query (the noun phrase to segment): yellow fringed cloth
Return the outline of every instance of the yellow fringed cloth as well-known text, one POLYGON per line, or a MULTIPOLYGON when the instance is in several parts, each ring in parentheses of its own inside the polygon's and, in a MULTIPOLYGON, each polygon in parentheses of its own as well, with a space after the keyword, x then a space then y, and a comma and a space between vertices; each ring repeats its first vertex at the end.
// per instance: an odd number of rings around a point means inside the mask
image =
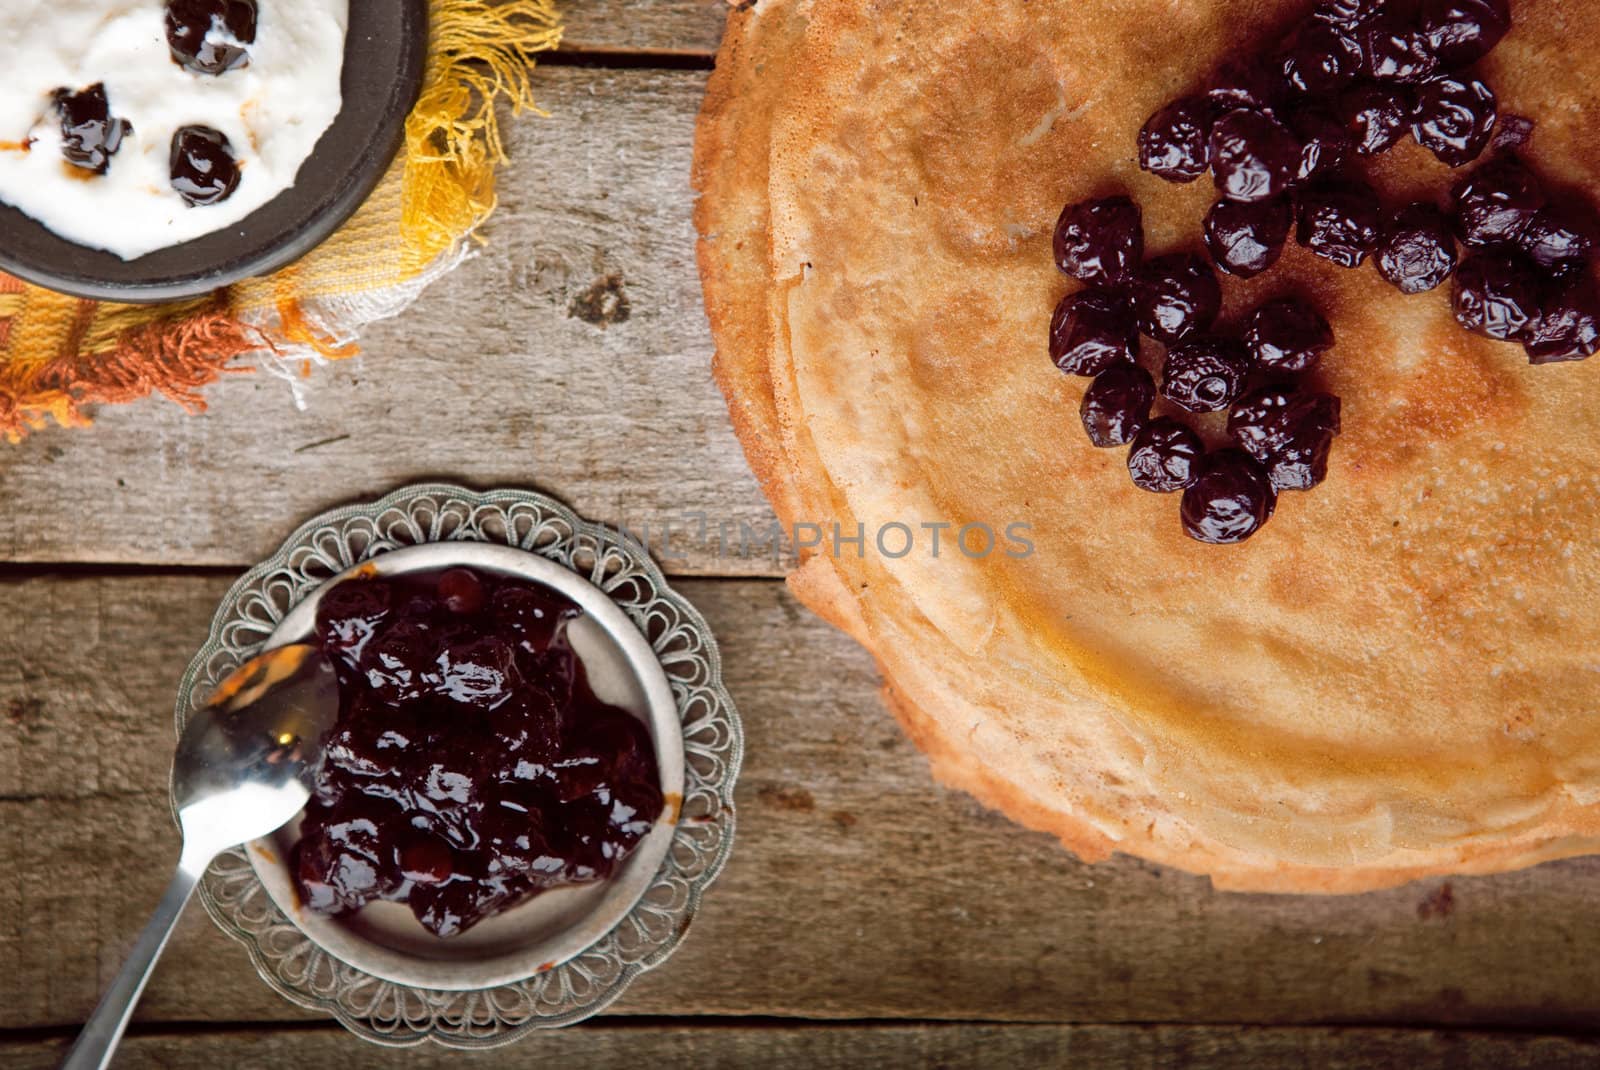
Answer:
POLYGON ((13 442, 53 421, 63 426, 85 426, 88 405, 130 402, 158 392, 196 412, 204 408, 200 389, 259 353, 282 365, 352 356, 363 325, 399 313, 429 284, 461 261, 475 232, 495 207, 495 169, 506 161, 495 114, 497 102, 508 102, 514 114, 536 110, 530 79, 533 54, 557 46, 561 33, 552 0, 432 0, 430 56, 420 97, 408 119, 404 148, 367 202, 325 244, 275 275, 242 282, 205 298, 175 305, 139 306, 87 301, 55 294, 0 273, 0 434, 13 442))

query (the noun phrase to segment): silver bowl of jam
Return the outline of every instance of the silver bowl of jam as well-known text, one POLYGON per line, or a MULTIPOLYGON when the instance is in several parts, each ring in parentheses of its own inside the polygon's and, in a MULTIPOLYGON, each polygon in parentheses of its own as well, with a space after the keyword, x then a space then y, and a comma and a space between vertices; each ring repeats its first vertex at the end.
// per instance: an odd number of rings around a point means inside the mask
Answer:
POLYGON ((331 1013, 358 1035, 383 1044, 409 1044, 425 1038, 470 1048, 503 1043, 534 1029, 578 1021, 607 1006, 636 975, 670 955, 732 844, 732 788, 743 739, 709 630, 637 545, 535 493, 422 486, 314 519, 231 590, 180 692, 179 724, 210 681, 253 650, 311 638, 323 643, 341 667, 341 716, 316 795, 301 817, 275 834, 222 857, 202 885, 201 899, 220 926, 247 944, 261 976, 292 1001, 331 1013))
POLYGON ((274 631, 268 646, 325 638, 341 674, 342 718, 308 814, 251 851, 252 862, 271 898, 314 942, 346 962, 380 978, 439 989, 471 989, 511 982, 568 961, 626 917, 668 850, 683 791, 683 746, 669 681, 645 638, 603 591, 547 558, 506 546, 445 542, 401 549, 356 566, 302 601, 274 631), (383 591, 392 603, 378 611, 352 605, 329 616, 325 602, 383 591), (381 618, 370 635, 328 636, 369 612, 381 618), (466 598, 482 603, 466 613, 451 607, 466 598), (454 635, 440 635, 455 618, 463 622, 454 635))

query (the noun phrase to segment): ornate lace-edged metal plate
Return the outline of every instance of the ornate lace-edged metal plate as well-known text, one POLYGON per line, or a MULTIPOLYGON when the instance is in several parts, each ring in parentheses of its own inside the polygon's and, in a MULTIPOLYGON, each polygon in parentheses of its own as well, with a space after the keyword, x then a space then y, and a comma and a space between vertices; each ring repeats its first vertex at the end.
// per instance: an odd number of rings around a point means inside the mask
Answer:
POLYGON ((337 959, 310 941, 269 898, 242 847, 226 852, 212 865, 198 891, 201 901, 218 926, 244 944, 261 978, 299 1006, 329 1014, 357 1035, 376 1043, 398 1047, 432 1041, 452 1048, 485 1048, 511 1042, 533 1030, 573 1024, 606 1008, 641 973, 664 962, 683 937, 706 889, 726 861, 734 836, 733 792, 744 744, 739 716, 722 682, 719 652, 703 617, 670 587, 643 549, 607 527, 582 520, 563 505, 534 491, 504 490, 480 493, 441 484, 404 488, 374 503, 335 509, 303 525, 271 558, 249 571, 228 591, 213 621, 210 637, 192 661, 180 688, 176 716, 178 730, 221 677, 261 649, 281 619, 312 590, 339 573, 386 551, 425 543, 472 541, 514 546, 540 555, 579 574, 607 593, 649 640, 670 682, 682 726, 685 781, 680 820, 665 859, 639 902, 622 922, 578 956, 512 984, 471 991, 430 990, 378 979, 337 959))

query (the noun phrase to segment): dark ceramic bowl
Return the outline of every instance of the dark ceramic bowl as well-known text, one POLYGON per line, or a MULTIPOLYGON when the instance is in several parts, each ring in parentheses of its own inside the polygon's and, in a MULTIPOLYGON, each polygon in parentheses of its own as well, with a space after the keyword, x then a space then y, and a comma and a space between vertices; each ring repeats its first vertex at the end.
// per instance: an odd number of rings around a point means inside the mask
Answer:
POLYGON ((380 180, 402 144, 405 120, 421 88, 428 41, 428 0, 351 0, 342 79, 343 108, 300 169, 296 184, 236 224, 191 241, 129 260, 66 240, 15 208, 0 202, 0 269, 43 287, 78 297, 125 302, 162 302, 198 296, 242 279, 266 274, 301 257, 325 239, 356 211, 380 180))

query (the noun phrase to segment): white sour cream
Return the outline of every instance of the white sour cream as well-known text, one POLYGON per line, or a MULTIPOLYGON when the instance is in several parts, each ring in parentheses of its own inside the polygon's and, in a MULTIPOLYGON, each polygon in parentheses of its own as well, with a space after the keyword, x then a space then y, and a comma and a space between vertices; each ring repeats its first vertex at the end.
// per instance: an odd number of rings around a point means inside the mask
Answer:
POLYGON ((257 30, 248 66, 217 76, 195 74, 172 60, 166 37, 163 0, 0 0, 0 71, 6 72, 0 95, 0 198, 69 240, 132 259, 233 225, 295 183, 300 168, 342 107, 340 85, 349 0, 259 0, 257 30), (64 162, 53 93, 60 88, 79 90, 104 82, 112 116, 133 124, 104 175, 93 176, 64 162), (170 185, 169 156, 173 132, 186 124, 208 126, 225 133, 240 164, 239 186, 227 200, 211 205, 190 207, 170 185))

